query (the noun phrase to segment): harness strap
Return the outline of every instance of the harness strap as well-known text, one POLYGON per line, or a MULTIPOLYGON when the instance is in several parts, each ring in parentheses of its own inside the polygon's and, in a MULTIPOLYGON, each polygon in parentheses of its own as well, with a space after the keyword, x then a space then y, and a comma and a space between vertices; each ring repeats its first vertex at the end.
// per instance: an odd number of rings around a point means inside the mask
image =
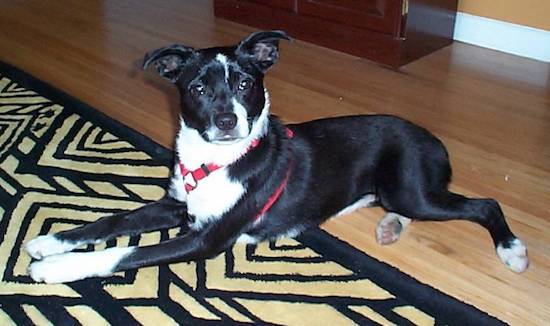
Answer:
POLYGON ((206 165, 202 164, 199 169, 193 170, 188 170, 181 161, 179 164, 180 170, 184 179, 189 173, 195 183, 191 183, 188 181, 186 181, 184 187, 186 192, 189 193, 196 188, 199 181, 207 177, 211 173, 223 167, 212 163, 206 165))
MULTIPOLYGON (((185 180, 184 188, 187 193, 189 193, 194 190, 197 186, 199 181, 207 177, 211 173, 223 167, 219 165, 212 163, 206 164, 202 164, 198 169, 194 170, 190 170, 186 168, 183 162, 179 161, 178 164, 183 177, 185 178, 189 173, 193 180, 185 180), (192 183, 189 182, 192 181, 192 183)), ((252 149, 258 146, 259 142, 259 139, 254 139, 243 155, 250 151, 252 149)))
MULTIPOLYGON (((255 218, 255 222, 258 222, 260 219, 275 203, 278 200, 287 184, 291 173, 292 168, 290 163, 285 177, 281 183, 277 188, 274 193, 270 196, 265 204, 258 214, 257 214, 255 218)), ((286 130, 287 135, 289 138, 293 138, 294 134, 292 130, 287 127, 286 130)))
POLYGON ((288 182, 288 180, 290 176, 291 169, 290 166, 288 170, 285 177, 281 183, 272 195, 270 196, 265 204, 261 210, 256 216, 255 218, 255 222, 259 221, 259 220, 273 205, 278 199, 282 193, 288 182))

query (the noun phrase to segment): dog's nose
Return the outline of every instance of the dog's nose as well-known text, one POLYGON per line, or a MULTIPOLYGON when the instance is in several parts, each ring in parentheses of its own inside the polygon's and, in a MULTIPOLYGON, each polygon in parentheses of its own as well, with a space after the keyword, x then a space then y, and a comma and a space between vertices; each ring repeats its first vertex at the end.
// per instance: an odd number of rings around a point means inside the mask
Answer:
POLYGON ((216 126, 221 130, 229 130, 234 129, 237 123, 237 118, 236 114, 232 113, 225 112, 223 113, 218 113, 215 117, 214 121, 216 126))

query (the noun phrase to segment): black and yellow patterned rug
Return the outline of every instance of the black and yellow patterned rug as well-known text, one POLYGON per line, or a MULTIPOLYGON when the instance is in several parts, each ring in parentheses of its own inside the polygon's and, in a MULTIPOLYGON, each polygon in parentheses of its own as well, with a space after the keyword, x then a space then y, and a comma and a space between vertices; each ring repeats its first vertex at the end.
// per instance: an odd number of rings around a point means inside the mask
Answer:
MULTIPOLYGON (((253 323, 293 325, 351 325, 355 324, 410 325, 477 325, 500 324, 498 320, 419 282, 391 267, 374 259, 320 230, 313 230, 294 240, 289 239, 255 246, 236 245, 233 249, 211 260, 158 266, 122 273, 106 279, 97 278, 60 285, 36 284, 25 273, 31 259, 23 249, 25 243, 38 235, 62 230, 95 220, 103 215, 134 208, 162 197, 172 158, 171 152, 90 107, 10 66, 0 64, 0 325, 135 325, 163 325, 216 323, 231 324, 253 323)), ((100 250, 106 247, 156 243, 175 235, 179 230, 170 230, 134 237, 124 237, 102 245, 90 246, 81 250, 100 250)))

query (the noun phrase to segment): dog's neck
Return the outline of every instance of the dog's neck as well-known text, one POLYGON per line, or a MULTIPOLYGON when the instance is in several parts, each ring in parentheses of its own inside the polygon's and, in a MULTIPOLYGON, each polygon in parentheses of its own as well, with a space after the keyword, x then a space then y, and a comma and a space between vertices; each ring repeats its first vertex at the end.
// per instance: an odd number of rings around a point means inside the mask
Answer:
POLYGON ((228 165, 236 161, 248 151, 254 141, 261 139, 267 132, 269 121, 269 110, 270 106, 269 95, 265 89, 265 103, 261 113, 252 124, 251 130, 249 134, 245 139, 233 144, 223 145, 211 143, 205 140, 196 129, 188 127, 183 119, 180 119, 180 128, 176 140, 176 150, 179 161, 184 164, 187 168, 192 169, 198 168, 203 164, 208 164, 212 163, 217 165, 224 166, 228 165))

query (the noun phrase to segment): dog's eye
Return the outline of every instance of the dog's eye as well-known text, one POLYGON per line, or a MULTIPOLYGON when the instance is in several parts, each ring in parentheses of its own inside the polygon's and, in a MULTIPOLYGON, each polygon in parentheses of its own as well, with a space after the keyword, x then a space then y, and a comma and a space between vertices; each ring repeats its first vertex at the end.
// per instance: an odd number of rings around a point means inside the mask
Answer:
POLYGON ((203 85, 192 85, 190 89, 191 93, 195 96, 201 96, 205 94, 205 89, 203 85))
POLYGON ((240 82, 238 87, 239 91, 243 91, 248 89, 251 88, 252 84, 252 81, 248 79, 245 79, 240 82))

